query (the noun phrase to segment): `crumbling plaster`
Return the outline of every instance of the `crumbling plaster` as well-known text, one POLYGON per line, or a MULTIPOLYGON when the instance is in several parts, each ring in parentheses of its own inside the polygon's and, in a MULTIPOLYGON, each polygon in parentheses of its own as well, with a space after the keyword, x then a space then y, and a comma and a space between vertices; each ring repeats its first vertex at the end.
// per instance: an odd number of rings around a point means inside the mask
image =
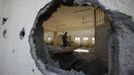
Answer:
MULTIPOLYGON (((35 65, 35 63, 31 56, 30 51, 30 47, 28 42, 28 38, 30 33, 30 29, 32 28, 34 21, 39 10, 47 4, 51 0, 0 0, 0 8, 3 10, 0 10, 0 24, 3 24, 2 23, 2 18, 4 17, 8 17, 8 19, 6 23, 2 26, 3 25, 0 25, 0 66, 0 75, 42 75, 41 73, 35 65), (19 34, 23 27, 25 27, 25 36, 23 40, 20 40, 19 35, 19 34), (2 33, 5 29, 7 30, 6 35, 7 39, 3 38, 3 33, 2 33), (34 68, 34 73, 33 71, 34 68)), ((115 21, 119 21, 120 24, 117 25, 117 32, 118 36, 117 39, 119 39, 120 47, 119 47, 122 51, 119 56, 120 66, 119 65, 120 71, 120 75, 133 75, 134 66, 131 66, 134 64, 133 57, 133 46, 134 42, 132 41, 134 36, 133 31, 133 25, 131 21, 131 19, 128 20, 130 21, 126 21, 127 25, 122 22, 118 20, 113 20, 115 21)), ((117 10, 121 12, 131 16, 134 18, 134 9, 132 9, 134 6, 134 1, 132 0, 99 0, 101 4, 105 6, 107 8, 113 10, 117 10)), ((51 75, 55 75, 55 74, 46 70, 46 74, 51 75)), ((116 35, 112 35, 110 36, 114 36, 116 35)), ((119 18, 114 18, 117 19, 119 18)))

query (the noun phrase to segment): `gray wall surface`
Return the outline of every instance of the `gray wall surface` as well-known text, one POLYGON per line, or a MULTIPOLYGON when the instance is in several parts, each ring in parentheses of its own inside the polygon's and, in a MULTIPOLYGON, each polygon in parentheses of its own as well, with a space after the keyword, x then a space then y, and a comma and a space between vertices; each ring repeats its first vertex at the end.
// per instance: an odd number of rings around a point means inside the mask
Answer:
MULTIPOLYGON (((36 66, 34 61, 31 56, 30 51, 30 47, 28 42, 28 38, 30 31, 30 30, 32 27, 37 14, 39 10, 47 4, 51 0, 0 0, 0 75, 42 75, 41 73, 36 66), (25 35, 23 39, 20 39, 19 35, 21 30, 24 28, 25 30, 25 35), (8 18, 4 25, 1 25, 3 17, 8 18)), ((132 50, 132 45, 134 44, 132 41, 133 39, 132 39, 134 35, 133 32, 128 29, 126 29, 125 32, 132 33, 128 35, 126 34, 122 34, 128 37, 119 40, 124 40, 120 42, 121 50, 126 51, 121 53, 120 52, 119 58, 121 58, 120 61, 120 71, 120 75, 127 75, 129 74, 125 72, 126 70, 126 68, 128 68, 132 69, 129 73, 131 73, 128 75, 133 75, 133 65, 133 61, 129 61, 134 59, 132 56, 132 59, 127 59, 127 58, 127 56, 123 53, 127 53, 127 55, 132 55, 132 53, 134 53, 132 50), (126 45, 123 44, 127 42, 131 42, 126 45), (125 48, 126 48, 128 47, 128 51, 127 52, 125 48), (123 65, 129 65, 127 66, 121 66, 123 65), (124 46, 124 49, 123 47, 121 46, 124 46), (121 62, 125 62, 123 63, 121 63, 121 62), (125 58, 126 58, 126 59, 122 59, 125 58), (127 40, 128 39, 130 40, 127 40), (128 41, 125 41, 126 40, 128 41)), ((115 10, 117 10, 128 15, 132 16, 134 20, 134 1, 132 0, 100 0, 98 1, 108 9, 115 10)), ((55 73, 50 72, 46 70, 46 74, 51 75, 55 75, 55 73)))

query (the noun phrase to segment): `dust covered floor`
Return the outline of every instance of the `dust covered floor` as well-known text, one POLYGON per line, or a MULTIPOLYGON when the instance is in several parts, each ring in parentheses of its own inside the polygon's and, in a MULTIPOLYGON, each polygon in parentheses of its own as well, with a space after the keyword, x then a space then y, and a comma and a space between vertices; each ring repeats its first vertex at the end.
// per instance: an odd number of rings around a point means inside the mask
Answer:
POLYGON ((94 53, 90 52, 89 51, 88 56, 87 55, 86 53, 80 53, 72 52, 68 52, 66 53, 61 53, 55 54, 51 56, 54 61, 58 61, 61 68, 65 70, 72 70, 72 69, 80 72, 81 71, 88 75, 103 75, 107 73, 108 73, 108 68, 107 64, 103 63, 99 58, 94 55, 94 53), (86 58, 86 57, 86 56, 88 57, 86 58), (88 60, 87 58, 89 58, 88 60))

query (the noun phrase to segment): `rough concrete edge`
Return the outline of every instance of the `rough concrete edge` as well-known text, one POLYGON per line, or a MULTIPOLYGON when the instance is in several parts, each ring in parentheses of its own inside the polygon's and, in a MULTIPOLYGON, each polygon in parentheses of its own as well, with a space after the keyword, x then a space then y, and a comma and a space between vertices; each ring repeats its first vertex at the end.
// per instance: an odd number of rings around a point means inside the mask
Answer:
MULTIPOLYGON (((29 43, 30 45, 32 58, 35 60, 36 65, 41 72, 45 75, 46 75, 46 70, 45 66, 41 61, 37 59, 37 57, 35 53, 35 49, 36 50, 34 46, 35 44, 33 42, 32 34, 34 34, 33 30, 37 27, 35 25, 37 21, 37 18, 45 11, 42 11, 49 7, 50 2, 49 4, 48 4, 40 10, 37 16, 34 24, 32 29, 31 30, 29 37, 29 43)), ((101 5, 98 1, 99 0, 75 0, 75 4, 76 3, 80 5, 83 3, 86 4, 84 3, 89 4, 91 3, 93 5, 99 6, 102 10, 106 12, 106 13, 110 19, 108 20, 113 21, 113 18, 112 20, 113 17, 112 18, 108 12, 114 13, 111 11, 113 10, 106 10, 104 6, 101 5)), ((65 74, 66 71, 65 70, 64 74, 62 73, 63 74, 58 74, 61 75, 68 75, 70 74, 65 74)), ((109 54, 109 58, 112 58, 114 57, 110 57, 112 56, 109 54)), ((112 70, 112 68, 111 70, 109 66, 109 71, 112 70)), ((113 34, 115 33, 111 33, 111 35, 113 34)), ((108 75, 112 75, 114 74, 110 74, 108 75)), ((50 67, 53 68, 53 66, 50 67)), ((63 72, 63 70, 59 70, 62 71, 63 72)), ((115 36, 110 36, 113 37, 115 36)), ((111 40, 110 38, 109 40, 111 40)), ((70 75, 72 75, 71 73, 70 75)), ((112 24, 111 25, 112 27, 112 24)))
POLYGON ((36 54, 35 50, 36 51, 35 45, 33 41, 33 37, 32 37, 34 33, 35 27, 36 29, 36 24, 38 20, 37 18, 39 18, 39 17, 44 11, 42 10, 46 10, 49 6, 51 3, 50 1, 47 5, 40 9, 36 17, 32 28, 31 29, 29 36, 28 43, 29 41, 30 51, 31 55, 34 60, 37 67, 41 72, 42 73, 44 74, 42 75, 47 75, 46 72, 46 68, 44 64, 37 58, 36 54))
MULTIPOLYGON (((32 57, 35 61, 36 65, 41 72, 45 75, 46 75, 46 66, 47 64, 44 65, 41 61, 41 60, 38 59, 35 52, 36 50, 34 46, 36 45, 33 43, 33 39, 32 35, 34 34, 34 31, 36 27, 37 20, 41 14, 45 12, 45 11, 49 6, 51 3, 52 2, 49 3, 44 7, 40 10, 34 22, 34 24, 31 30, 29 37, 29 42, 31 50, 30 53, 31 51, 31 55, 32 57)), ((86 4, 91 5, 99 6, 103 11, 104 9, 103 5, 102 7, 101 4, 98 4, 100 3, 96 0, 93 0, 89 1, 91 0, 79 1, 75 0, 74 2, 80 5, 86 4)), ((58 74, 61 75, 78 75, 79 71, 77 74, 77 72, 72 70, 70 71, 66 71, 56 68, 54 70, 54 67, 50 65, 49 64, 49 68, 48 69, 52 70, 53 68, 54 72, 56 71, 57 72, 58 70, 58 74)), ((84 75, 81 71, 80 74, 80 75, 84 75)))

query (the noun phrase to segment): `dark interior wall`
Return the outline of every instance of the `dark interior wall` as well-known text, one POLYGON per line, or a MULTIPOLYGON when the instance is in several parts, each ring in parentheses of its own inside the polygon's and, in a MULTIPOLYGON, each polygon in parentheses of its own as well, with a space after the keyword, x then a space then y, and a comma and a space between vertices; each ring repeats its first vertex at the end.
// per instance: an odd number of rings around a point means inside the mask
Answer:
POLYGON ((104 61, 108 62, 108 38, 110 27, 110 23, 105 13, 103 13, 105 12, 100 9, 96 9, 94 15, 95 13, 95 18, 96 16, 95 21, 95 54, 104 61))
POLYGON ((100 58, 105 61, 108 61, 108 30, 110 29, 110 25, 108 24, 104 24, 106 25, 100 25, 95 27, 95 54, 100 58))

